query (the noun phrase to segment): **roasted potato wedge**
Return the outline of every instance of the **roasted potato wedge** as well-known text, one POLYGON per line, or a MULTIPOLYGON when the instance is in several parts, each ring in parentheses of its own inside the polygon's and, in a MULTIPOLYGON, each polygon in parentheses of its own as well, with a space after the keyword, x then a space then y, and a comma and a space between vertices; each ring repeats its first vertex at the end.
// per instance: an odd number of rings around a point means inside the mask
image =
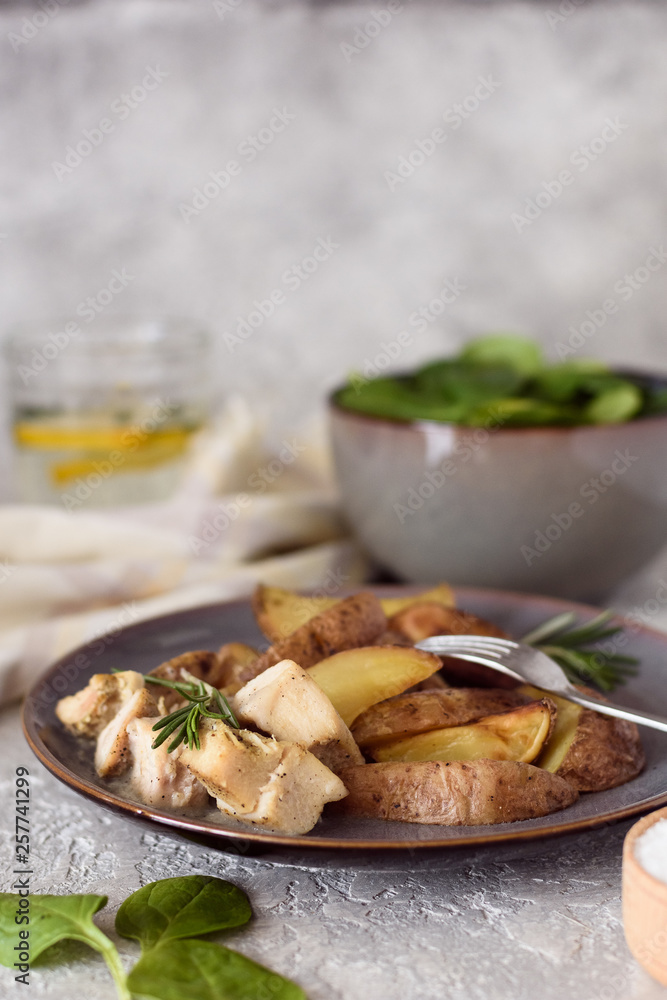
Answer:
POLYGON ((440 673, 435 673, 425 680, 412 687, 409 691, 415 693, 433 691, 435 690, 440 691, 447 688, 446 684, 440 673))
POLYGON ((256 661, 260 654, 257 650, 250 646, 239 642, 230 642, 222 645, 217 652, 218 662, 218 679, 214 686, 224 689, 227 693, 233 693, 243 685, 241 678, 244 672, 256 661))
POLYGON ((489 715, 501 713, 525 704, 534 699, 525 694, 502 689, 464 688, 446 688, 442 690, 424 690, 399 696, 372 706, 356 719, 352 729, 355 739, 361 748, 448 726, 464 725, 489 715))
POLYGON ((346 814, 371 818, 440 825, 472 825, 491 824, 535 818, 566 808, 579 798, 576 789, 559 776, 526 763, 511 761, 479 760, 472 762, 455 761, 451 762, 431 761, 368 764, 344 769, 340 776, 350 794, 334 808, 346 814))
POLYGON ((497 760, 510 760, 532 763, 540 752, 552 730, 556 715, 556 708, 553 702, 543 699, 504 713, 485 717, 468 725, 445 727, 368 748, 366 752, 376 761, 442 761, 492 759, 497 760))
POLYGON ((441 583, 427 591, 417 594, 401 598, 382 598, 381 602, 386 615, 389 619, 402 611, 414 605, 426 602, 433 603, 449 608, 455 608, 455 596, 450 586, 445 583, 441 583))
MULTIPOLYGON (((618 786, 636 777, 645 766, 645 758, 636 724, 605 716, 553 695, 549 696, 557 705, 557 721, 551 736, 536 762, 538 766, 562 777, 580 792, 600 791, 618 786)), ((525 684, 519 690, 529 696, 538 697, 545 693, 525 684)), ((579 687, 587 695, 603 700, 600 694, 588 688, 579 687)))
MULTIPOLYGON (((324 596, 307 596, 283 588, 260 585, 255 590, 252 600, 252 606, 258 624, 263 633, 272 643, 276 643, 290 635, 313 618, 340 602, 340 598, 324 596)), ((424 601, 434 602, 448 607, 455 605, 454 596, 450 587, 446 584, 441 584, 425 593, 403 598, 383 598, 380 602, 386 616, 393 615, 414 603, 424 601)))
POLYGON ((348 727, 363 712, 374 704, 401 693, 436 672, 441 667, 438 656, 411 648, 388 646, 366 646, 341 652, 310 667, 308 674, 325 692, 348 727))
MULTIPOLYGON (((396 613, 389 619, 388 626, 390 630, 403 636, 405 640, 413 643, 434 635, 482 635, 506 638, 507 634, 497 626, 468 612, 431 602, 420 601, 396 613)), ((516 687, 516 682, 487 667, 443 655, 442 659, 443 671, 451 683, 462 682, 467 686, 498 687, 509 689, 516 687)))
POLYGON ((269 667, 285 659, 293 660, 305 669, 344 649, 368 645, 386 629, 386 617, 377 598, 371 592, 361 592, 336 603, 311 619, 290 635, 274 644, 239 674, 238 681, 245 683, 269 667))
POLYGON ((403 635, 412 642, 419 641, 433 635, 448 634, 456 635, 467 634, 507 637, 506 633, 497 626, 468 612, 428 599, 427 595, 421 595, 419 600, 415 599, 408 605, 404 606, 388 618, 388 626, 403 635))
POLYGON ((306 596, 286 589, 259 584, 252 597, 252 608, 258 624, 262 632, 272 643, 276 643, 290 635, 314 617, 329 609, 339 602, 339 598, 323 596, 306 596))

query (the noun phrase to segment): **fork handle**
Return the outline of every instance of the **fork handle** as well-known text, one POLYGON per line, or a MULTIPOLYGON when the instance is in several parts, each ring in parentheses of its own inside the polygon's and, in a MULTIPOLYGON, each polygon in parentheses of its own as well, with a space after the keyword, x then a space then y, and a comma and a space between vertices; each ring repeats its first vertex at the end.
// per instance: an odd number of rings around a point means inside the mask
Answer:
MULTIPOLYGON (((622 719, 665 732, 667 732, 667 718, 626 708, 622 708, 616 705, 590 698, 573 689, 568 687, 567 691, 562 692, 563 697, 580 705, 602 714, 622 719)), ((561 692, 554 692, 560 694, 561 692)))

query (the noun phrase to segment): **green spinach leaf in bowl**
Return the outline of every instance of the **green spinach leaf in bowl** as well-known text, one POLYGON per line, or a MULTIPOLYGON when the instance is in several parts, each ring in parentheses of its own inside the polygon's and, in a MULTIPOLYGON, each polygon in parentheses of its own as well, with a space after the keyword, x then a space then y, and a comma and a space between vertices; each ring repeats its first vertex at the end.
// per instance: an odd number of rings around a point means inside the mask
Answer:
POLYGON ((487 426, 494 423, 510 427, 612 424, 667 412, 667 391, 644 379, 614 372, 604 362, 593 359, 576 359, 554 364, 546 362, 538 345, 529 339, 513 335, 497 334, 479 338, 468 343, 457 356, 432 361, 411 374, 367 378, 354 374, 334 399, 344 409, 393 420, 430 420, 467 426, 487 426))

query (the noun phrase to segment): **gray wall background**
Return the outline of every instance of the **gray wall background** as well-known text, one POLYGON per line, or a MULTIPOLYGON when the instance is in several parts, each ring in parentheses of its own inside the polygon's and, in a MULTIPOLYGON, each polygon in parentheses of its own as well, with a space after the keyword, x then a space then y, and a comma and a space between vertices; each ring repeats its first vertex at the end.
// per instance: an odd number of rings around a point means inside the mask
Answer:
POLYGON ((54 317, 76 318, 79 304, 106 287, 114 269, 133 277, 105 311, 194 316, 217 335, 216 389, 219 395, 241 388, 272 420, 277 437, 322 407, 323 394, 349 372, 374 362, 402 330, 411 334, 393 362, 397 368, 450 349, 480 331, 512 328, 536 335, 553 355, 610 298, 618 309, 578 337, 579 353, 667 369, 664 320, 667 267, 662 264, 628 294, 626 280, 665 239, 667 152, 667 6, 649 2, 402 2, 387 22, 387 5, 270 3, 253 0, 92 0, 78 4, 46 0, 0 7, 1 177, 2 329, 27 319, 57 330, 54 317), (248 339, 230 350, 224 336, 276 289, 285 299, 248 339), (232 159, 241 170, 199 213, 184 221, 183 205, 232 159), (296 290, 282 276, 309 255, 321 237, 339 245, 296 290), (439 127, 445 138, 403 182, 388 184, 390 173, 439 127), (270 124, 276 107, 295 117, 250 162, 241 143, 270 124), (105 118, 113 127, 71 170, 54 167, 105 118), (438 295, 446 279, 461 289, 434 319, 416 325, 414 313, 438 295), (539 193, 542 210, 528 226, 513 221, 539 193), (148 67, 165 78, 138 99, 148 67), (564 169, 572 178, 560 194, 553 182, 564 169), (492 92, 474 108, 481 77, 492 92), (468 113, 457 128, 455 105, 467 100, 468 113))

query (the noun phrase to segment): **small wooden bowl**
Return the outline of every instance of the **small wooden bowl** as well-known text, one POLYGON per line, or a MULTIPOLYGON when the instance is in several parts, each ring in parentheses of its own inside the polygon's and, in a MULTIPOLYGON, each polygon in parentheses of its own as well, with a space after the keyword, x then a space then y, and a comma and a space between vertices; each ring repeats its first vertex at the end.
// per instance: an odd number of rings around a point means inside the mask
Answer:
POLYGON ((630 829, 624 841, 622 886, 623 916, 626 941, 632 954, 648 973, 667 987, 667 885, 646 872, 640 865, 635 856, 635 847, 637 840, 648 828, 661 819, 667 819, 667 808, 663 808, 644 817, 630 829))

